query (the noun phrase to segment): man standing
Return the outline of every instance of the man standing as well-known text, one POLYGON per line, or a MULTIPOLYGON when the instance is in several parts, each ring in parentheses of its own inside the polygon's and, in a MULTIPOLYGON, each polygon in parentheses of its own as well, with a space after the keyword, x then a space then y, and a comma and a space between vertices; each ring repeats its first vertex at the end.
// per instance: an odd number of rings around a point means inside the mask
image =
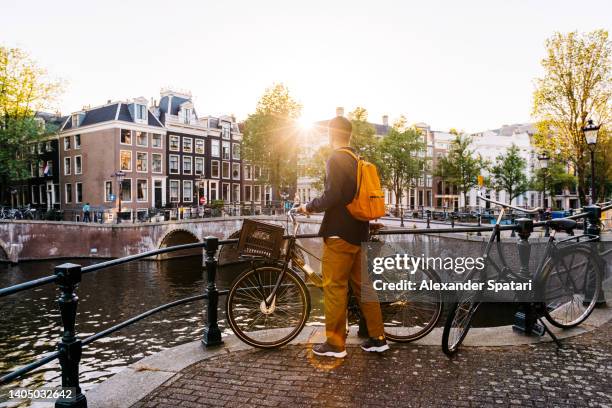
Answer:
POLYGON ((83 214, 83 222, 91 222, 90 215, 90 205, 88 201, 82 208, 83 214))
POLYGON ((328 128, 330 145, 334 150, 326 164, 325 188, 322 196, 300 206, 299 211, 306 214, 321 212, 325 212, 319 232, 324 241, 322 264, 326 332, 327 342, 313 346, 313 354, 341 358, 347 355, 345 347, 348 292, 349 283, 360 306, 361 312, 367 323, 369 339, 360 346, 366 351, 381 352, 389 349, 384 336, 384 330, 380 306, 370 282, 362 282, 361 259, 361 243, 368 240, 369 222, 356 220, 345 207, 355 198, 357 186, 357 161, 352 154, 346 151, 356 152, 349 146, 353 125, 345 118, 340 116, 330 120, 328 128))

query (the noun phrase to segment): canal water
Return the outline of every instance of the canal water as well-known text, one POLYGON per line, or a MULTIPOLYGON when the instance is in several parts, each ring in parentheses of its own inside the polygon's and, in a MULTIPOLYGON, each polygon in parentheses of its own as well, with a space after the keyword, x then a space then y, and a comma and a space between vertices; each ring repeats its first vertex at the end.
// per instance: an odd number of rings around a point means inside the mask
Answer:
MULTIPOLYGON (((77 289, 79 300, 76 330, 81 339, 162 304, 203 292, 206 285, 200 256, 159 261, 139 261, 87 274, 77 289)), ((97 340, 84 348, 80 368, 82 388, 86 391, 121 370, 127 365, 165 349, 202 338, 204 300, 169 309, 149 317, 110 336, 97 340)), ((57 305, 58 290, 54 283, 0 299, 0 372, 5 373, 54 351, 61 335, 61 321, 57 305)), ((50 275, 55 265, 71 261, 85 266, 98 261, 78 259, 74 260, 26 262, 16 265, 0 264, 0 288, 50 275)), ((11 384, 9 388, 20 387, 34 388, 60 385, 59 364, 57 360, 42 367, 20 381, 11 384)), ((485 310, 476 325, 508 324, 511 315, 507 311, 500 313, 500 309, 488 307, 489 313, 485 310)), ((323 325, 322 293, 317 289, 311 289, 312 309, 309 325, 323 325)), ((235 265, 230 267, 220 267, 217 285, 226 289, 244 267, 235 265)), ((221 312, 220 323, 224 336, 231 333, 225 326, 225 318, 221 312)), ((9 406, 6 400, 0 399, 0 407, 9 406)), ((220 305, 224 305, 225 298, 221 297, 220 305)), ((0 393, 6 394, 6 386, 0 393)))

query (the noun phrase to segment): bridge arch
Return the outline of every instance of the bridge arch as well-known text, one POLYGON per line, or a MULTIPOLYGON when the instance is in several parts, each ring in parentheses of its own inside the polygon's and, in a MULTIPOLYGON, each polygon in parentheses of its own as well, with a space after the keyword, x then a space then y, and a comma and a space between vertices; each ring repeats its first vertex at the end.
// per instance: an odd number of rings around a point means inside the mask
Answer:
MULTIPOLYGON (((166 233, 159 242, 158 248, 164 248, 172 246, 187 244, 192 243, 202 242, 195 233, 187 229, 181 228, 175 228, 166 233)), ((194 249, 188 249, 159 255, 157 259, 161 260, 178 257, 202 255, 203 248, 196 248, 194 249)))
POLYGON ((2 240, 0 240, 0 262, 9 262, 11 261, 10 257, 10 253, 9 246, 2 240))

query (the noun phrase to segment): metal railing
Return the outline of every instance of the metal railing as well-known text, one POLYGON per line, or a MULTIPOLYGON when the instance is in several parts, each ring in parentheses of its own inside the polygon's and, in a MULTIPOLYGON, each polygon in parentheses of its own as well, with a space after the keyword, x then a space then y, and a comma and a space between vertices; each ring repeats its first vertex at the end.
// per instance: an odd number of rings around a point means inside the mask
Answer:
MULTIPOLYGON (((61 387, 76 389, 76 396, 68 400, 59 399, 55 406, 70 407, 86 407, 86 398, 79 385, 79 366, 83 347, 99 339, 166 309, 203 299, 207 301, 202 343, 207 347, 219 346, 223 343, 218 323, 218 306, 219 296, 227 294, 228 290, 219 290, 216 285, 217 263, 217 252, 220 245, 237 243, 238 239, 220 240, 216 237, 209 236, 200 242, 162 248, 99 263, 84 267, 78 264, 66 263, 55 267, 54 274, 41 278, 0 289, 0 298, 51 283, 56 283, 60 291, 58 302, 63 328, 63 332, 56 351, 49 354, 15 370, 4 374, 0 378, 0 385, 8 383, 58 358, 61 370, 61 387), (130 262, 163 254, 201 247, 205 251, 204 258, 207 279, 207 284, 202 293, 163 304, 92 335, 82 340, 78 338, 75 328, 77 313, 78 298, 76 289, 83 275, 130 262)), ((377 231, 376 235, 395 235, 436 234, 466 232, 487 232, 493 230, 492 226, 468 227, 427 229, 403 228, 377 231)), ((612 204, 606 207, 592 206, 584 207, 584 212, 568 217, 574 219, 586 218, 585 232, 599 236, 599 221, 602 211, 612 209, 612 204)), ((301 239, 317 238, 319 234, 302 234, 297 236, 301 239)), ((499 226, 501 230, 516 230, 517 224, 499 226)), ((546 227, 547 221, 533 222, 533 227, 546 227)))

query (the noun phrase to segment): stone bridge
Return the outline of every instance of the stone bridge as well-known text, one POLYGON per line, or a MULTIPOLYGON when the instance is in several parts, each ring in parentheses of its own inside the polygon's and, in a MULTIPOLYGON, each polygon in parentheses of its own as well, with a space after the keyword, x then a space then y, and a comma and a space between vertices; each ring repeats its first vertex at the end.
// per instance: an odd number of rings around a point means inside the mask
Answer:
MULTIPOLYGON (((60 258, 116 258, 139 253, 163 247, 189 243, 200 242, 207 236, 215 236, 223 240, 239 230, 245 217, 221 217, 202 219, 154 223, 120 224, 104 224, 40 221, 0 221, 0 258, 15 263, 21 261, 60 258)), ((318 231, 320 218, 301 219, 300 233, 314 233, 318 231)), ((285 217, 261 216, 252 218, 284 225, 286 221, 285 217)))

